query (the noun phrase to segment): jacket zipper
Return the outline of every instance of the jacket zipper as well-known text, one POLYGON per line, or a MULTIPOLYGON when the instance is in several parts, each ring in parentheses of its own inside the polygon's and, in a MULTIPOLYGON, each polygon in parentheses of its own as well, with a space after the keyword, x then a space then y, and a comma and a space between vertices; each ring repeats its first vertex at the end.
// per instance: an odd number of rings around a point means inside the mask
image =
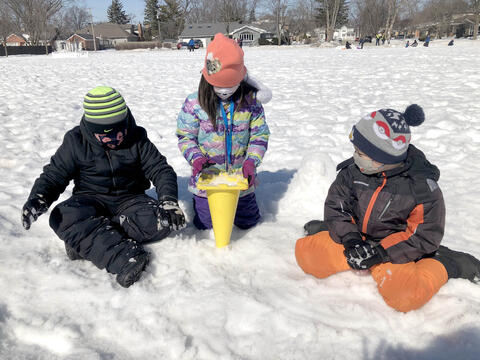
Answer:
POLYGON ((387 180, 385 173, 382 173, 383 177, 383 181, 381 185, 377 188, 371 198, 366 211, 363 221, 362 229, 362 233, 365 234, 367 233, 367 228, 369 219, 375 203, 377 199, 379 194, 386 184, 387 180))
POLYGON ((387 203, 387 204, 379 216, 378 219, 381 219, 389 207, 392 201, 393 197, 391 197, 387 203))
POLYGON ((110 155, 109 151, 107 149, 106 153, 109 163, 112 175, 112 179, 114 188, 115 190, 117 187, 114 174, 114 171, 110 155))

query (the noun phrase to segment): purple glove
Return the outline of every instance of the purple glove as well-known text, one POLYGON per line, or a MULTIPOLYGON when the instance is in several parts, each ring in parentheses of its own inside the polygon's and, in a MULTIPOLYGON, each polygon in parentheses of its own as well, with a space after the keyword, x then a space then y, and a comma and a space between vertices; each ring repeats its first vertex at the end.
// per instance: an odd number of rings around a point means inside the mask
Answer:
POLYGON ((248 179, 249 184, 250 188, 254 184, 255 180, 255 171, 256 167, 255 163, 252 159, 248 159, 244 161, 242 168, 242 172, 244 177, 248 179))
POLYGON ((196 177, 201 171, 215 163, 203 156, 201 157, 199 157, 193 161, 192 166, 193 172, 193 176, 196 177))

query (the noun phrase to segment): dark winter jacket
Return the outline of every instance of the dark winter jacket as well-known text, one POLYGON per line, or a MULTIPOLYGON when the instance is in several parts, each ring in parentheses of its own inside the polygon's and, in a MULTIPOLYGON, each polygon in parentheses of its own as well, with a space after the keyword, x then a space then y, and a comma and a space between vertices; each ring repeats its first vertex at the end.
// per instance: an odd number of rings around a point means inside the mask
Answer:
POLYGON ((68 186, 70 180, 74 180, 73 194, 84 194, 91 195, 100 194, 117 196, 129 194, 142 194, 145 190, 150 188, 150 181, 155 185, 159 199, 168 198, 174 200, 178 199, 177 176, 173 169, 150 141, 144 128, 137 126, 133 117, 129 111, 127 134, 123 143, 115 150, 109 150, 105 149, 86 126, 84 118, 80 124, 66 133, 62 144, 52 157, 49 164, 44 167, 43 172, 35 182, 31 192, 29 198, 35 197, 42 194, 50 206, 68 186))
POLYGON ((379 242, 386 250, 392 263, 404 263, 417 260, 424 255, 436 251, 443 237, 445 221, 445 207, 442 194, 437 184, 439 177, 439 171, 437 167, 429 163, 424 154, 411 144, 408 150, 407 158, 403 166, 380 174, 368 175, 363 174, 354 163, 353 158, 345 161, 336 168, 340 171, 330 189, 326 200, 324 213, 332 239, 338 243, 345 243, 360 235, 367 241, 379 242))

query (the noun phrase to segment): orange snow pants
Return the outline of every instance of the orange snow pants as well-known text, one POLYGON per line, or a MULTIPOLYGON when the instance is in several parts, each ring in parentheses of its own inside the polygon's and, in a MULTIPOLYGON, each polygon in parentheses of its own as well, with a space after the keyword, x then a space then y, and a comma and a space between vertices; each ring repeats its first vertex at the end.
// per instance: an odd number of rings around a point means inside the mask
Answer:
MULTIPOLYGON (((448 280, 447 271, 439 261, 429 258, 418 261, 400 264, 385 263, 373 266, 370 270, 377 285, 378 290, 387 304, 398 311, 406 312, 420 308, 429 301, 448 280)), ((327 230, 319 233, 299 239, 296 244, 295 254, 298 265, 307 273, 319 278, 325 278, 338 272, 351 270, 343 253, 344 247, 332 240, 327 230)))

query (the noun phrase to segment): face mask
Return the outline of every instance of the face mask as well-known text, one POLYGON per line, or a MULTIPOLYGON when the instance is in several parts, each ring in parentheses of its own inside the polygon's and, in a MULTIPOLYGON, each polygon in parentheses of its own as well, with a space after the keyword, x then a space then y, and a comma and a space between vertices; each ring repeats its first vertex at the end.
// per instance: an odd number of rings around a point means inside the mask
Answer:
POLYGON ((355 151, 353 155, 354 161, 355 163, 362 173, 369 175, 381 172, 383 170, 384 164, 380 164, 380 166, 376 165, 374 165, 374 160, 368 158, 362 157, 355 151))
POLYGON ((218 97, 222 100, 226 100, 232 96, 236 91, 239 88, 240 84, 235 85, 237 86, 226 88, 214 87, 214 91, 218 97))
POLYGON ((123 130, 125 131, 119 131, 115 134, 99 134, 95 133, 94 135, 98 141, 100 141, 103 146, 112 149, 114 149, 120 145, 123 141, 127 133, 127 129, 123 130))

